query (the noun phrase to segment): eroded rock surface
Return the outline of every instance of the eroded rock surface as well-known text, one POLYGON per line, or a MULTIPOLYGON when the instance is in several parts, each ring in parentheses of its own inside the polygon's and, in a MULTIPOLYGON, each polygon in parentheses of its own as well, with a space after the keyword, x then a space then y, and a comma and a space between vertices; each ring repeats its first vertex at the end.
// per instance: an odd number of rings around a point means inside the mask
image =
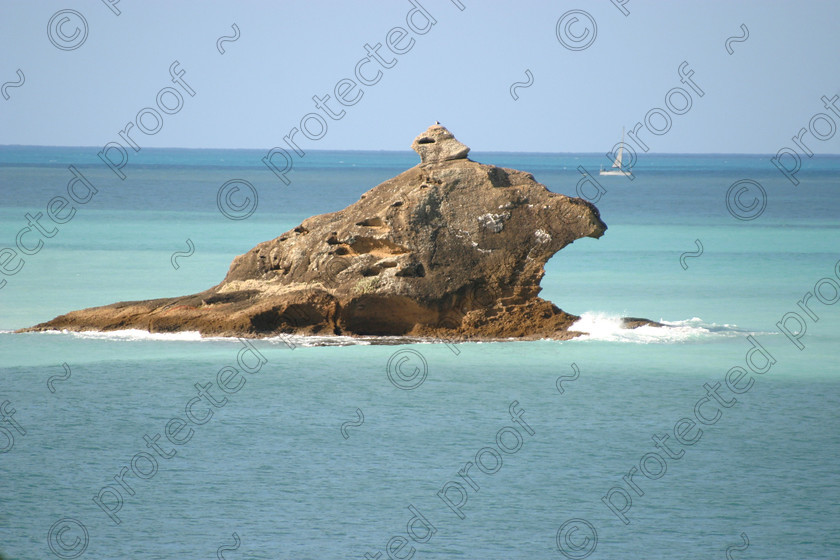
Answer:
POLYGON ((359 201, 338 212, 310 217, 295 228, 235 258, 223 282, 203 292, 181 297, 120 303, 72 312, 29 329, 110 330, 136 328, 155 332, 198 331, 207 336, 272 336, 284 333, 359 335, 398 335, 472 339, 517 338, 569 338, 578 334, 567 331, 577 317, 538 297, 545 263, 559 250, 581 237, 599 238, 607 229, 594 205, 584 200, 553 193, 525 172, 482 164, 466 159, 469 149, 443 127, 437 124, 416 138, 412 146, 421 155, 421 163, 364 193, 359 201))
POLYGON ((425 132, 416 137, 411 146, 421 157, 421 163, 433 163, 461 159, 465 159, 470 150, 470 148, 460 142, 444 127, 438 124, 435 124, 427 129, 425 132))

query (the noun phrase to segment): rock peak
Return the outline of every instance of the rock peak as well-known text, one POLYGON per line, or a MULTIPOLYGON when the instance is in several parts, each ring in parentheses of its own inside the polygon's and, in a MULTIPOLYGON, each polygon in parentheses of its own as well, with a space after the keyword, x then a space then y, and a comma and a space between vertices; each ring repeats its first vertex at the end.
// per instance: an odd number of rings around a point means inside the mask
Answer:
POLYGON ((413 142, 411 148, 420 155, 422 163, 433 163, 461 159, 465 159, 470 150, 470 148, 457 140, 452 133, 437 122, 431 126, 424 132, 416 137, 413 142))

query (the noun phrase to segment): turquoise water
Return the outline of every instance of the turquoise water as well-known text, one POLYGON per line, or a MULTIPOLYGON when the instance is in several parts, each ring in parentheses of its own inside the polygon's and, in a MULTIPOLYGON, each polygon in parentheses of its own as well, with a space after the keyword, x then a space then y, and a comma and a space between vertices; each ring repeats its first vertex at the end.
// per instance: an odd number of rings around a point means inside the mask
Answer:
MULTIPOLYGON (((265 363, 236 340, 200 339, 193 335, 10 333, 70 310, 116 301, 188 294, 220 282, 234 256, 293 227, 309 215, 336 210, 356 201, 366 189, 416 163, 414 153, 312 152, 299 162, 286 187, 262 166, 259 151, 143 150, 127 169, 124 183, 97 161, 94 148, 0 148, 0 248, 11 248, 28 219, 65 191, 72 163, 99 191, 20 268, 0 291, 0 402, 11 417, 0 427, 0 547, 9 558, 214 558, 340 558, 386 557, 389 539, 394 557, 444 558, 644 558, 738 558, 837 558, 840 550, 840 429, 840 306, 832 303, 840 276, 840 157, 820 157, 804 162, 795 188, 762 156, 647 156, 635 168, 636 179, 596 177, 606 190, 597 206, 610 229, 600 240, 582 239, 560 252, 547 264, 542 296, 583 318, 593 336, 577 341, 388 345, 299 338, 254 341, 265 363), (257 209, 247 220, 227 220, 217 208, 217 190, 230 179, 250 180, 259 194, 257 209), (752 221, 736 220, 726 209, 727 188, 748 177, 766 189, 766 210, 752 221), (615 319, 625 314, 667 321, 668 330, 619 331, 615 319), (191 410, 214 413, 202 424, 186 421, 185 405, 208 383, 218 406, 200 401, 191 410), (700 411, 719 420, 682 433, 693 445, 677 443, 673 426, 700 411), (240 371, 241 388, 227 395, 218 386, 217 373, 228 365, 240 371), (182 417, 184 440, 180 446, 166 440, 166 425, 182 417), (790 332, 805 324, 800 351, 775 324, 785 318, 790 332), (727 373, 736 366, 746 373, 735 385, 741 395, 726 388, 727 373), (171 254, 186 251, 189 238, 196 249, 172 266, 171 254), (655 447, 650 436, 666 434, 670 451, 655 447), (817 288, 807 305, 816 321, 796 303, 817 288), (720 406, 706 391, 720 381, 720 406), (635 488, 621 479, 635 466, 635 488), (160 434, 158 452, 143 439, 160 434), (124 487, 114 480, 125 466, 124 487)), ((554 191, 574 195, 579 165, 594 173, 606 159, 598 154, 504 154, 472 154, 477 161, 527 170, 554 191)))

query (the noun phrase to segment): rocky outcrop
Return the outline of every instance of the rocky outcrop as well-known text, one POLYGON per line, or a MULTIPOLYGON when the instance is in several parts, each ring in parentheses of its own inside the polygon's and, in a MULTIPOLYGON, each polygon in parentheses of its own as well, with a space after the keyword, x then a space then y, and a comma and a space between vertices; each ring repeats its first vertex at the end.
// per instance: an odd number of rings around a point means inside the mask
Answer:
POLYGON ((518 338, 569 338, 578 334, 567 330, 577 317, 538 297, 545 263, 559 250, 581 237, 599 238, 607 230, 596 207, 584 200, 550 192, 529 173, 474 162, 465 157, 470 150, 443 127, 436 124, 415 139, 413 147, 421 157, 420 164, 362 194, 359 201, 340 211, 308 218, 295 228, 235 258, 223 282, 203 292, 183 297, 120 303, 68 313, 27 330, 108 330, 136 328, 153 332, 198 331, 207 336, 273 336, 283 333, 357 335, 393 335, 475 339, 518 338))
POLYGON ((428 130, 416 137, 411 146, 421 157, 421 163, 435 163, 466 158, 470 148, 460 142, 444 127, 438 124, 436 124, 426 129, 428 130))

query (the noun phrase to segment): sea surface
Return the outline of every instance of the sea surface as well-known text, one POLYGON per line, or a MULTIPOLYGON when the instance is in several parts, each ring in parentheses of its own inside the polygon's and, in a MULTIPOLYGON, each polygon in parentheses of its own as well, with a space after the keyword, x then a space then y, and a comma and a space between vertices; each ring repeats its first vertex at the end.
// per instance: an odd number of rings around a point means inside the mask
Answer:
MULTIPOLYGON (((0 458, 0 549, 6 558, 175 559, 187 558, 252 559, 394 558, 437 559, 678 559, 840 558, 840 215, 840 156, 804 157, 796 187, 763 155, 643 155, 632 169, 635 177, 597 176, 603 154, 472 153, 473 160, 528 171, 554 192, 574 195, 584 169, 602 186, 597 205, 609 229, 600 240, 582 238, 547 263, 541 296, 578 315, 589 336, 570 341, 380 344, 373 340, 291 337, 252 341, 201 338, 197 334, 153 335, 144 332, 15 334, 11 332, 77 309, 120 301, 190 294, 221 282, 233 257, 298 225, 307 216, 342 209, 368 189, 417 163, 414 152, 310 152, 295 161, 287 186, 262 164, 263 151, 144 149, 123 168, 124 181, 97 159, 98 148, 0 147, 0 252, 0 273, 6 283, 0 290, 0 458), (59 226, 45 216, 55 197, 68 198, 72 165, 95 189, 73 182, 75 215, 59 226), (665 321, 667 328, 618 329, 621 315, 665 321), (21 255, 16 238, 33 254, 21 255)), ((587 197, 599 196, 592 183, 580 184, 587 197)))

